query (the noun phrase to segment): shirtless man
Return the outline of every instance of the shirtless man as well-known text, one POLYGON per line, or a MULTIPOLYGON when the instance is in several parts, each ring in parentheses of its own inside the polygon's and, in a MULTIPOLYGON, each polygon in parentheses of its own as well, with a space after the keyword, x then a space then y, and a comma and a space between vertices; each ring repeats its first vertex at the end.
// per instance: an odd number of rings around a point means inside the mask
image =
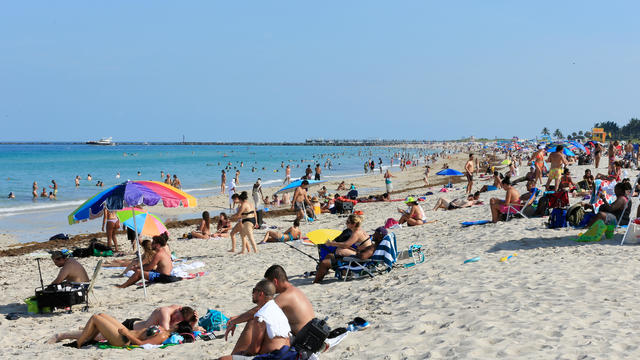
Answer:
POLYGON ((79 187, 80 185, 80 178, 78 174, 75 179, 75 187, 79 187))
POLYGON ((474 163, 473 154, 469 154, 469 156, 468 160, 465 165, 465 175, 467 178, 468 182, 466 190, 467 195, 471 194, 472 187, 473 183, 474 163))
POLYGON ((74 259, 68 257, 69 253, 64 253, 61 251, 54 251, 51 256, 52 260, 56 266, 61 268, 57 276, 51 284, 59 284, 63 282, 91 282, 83 266, 74 259))
POLYGON ((551 169, 549 170, 547 184, 546 182, 545 188, 549 189, 548 188, 552 180, 555 180, 554 189, 558 189, 558 187, 562 174, 562 169, 563 165, 568 165, 569 163, 566 158, 563 152, 563 145, 556 145, 556 151, 550 154, 547 161, 551 163, 551 169))
MULTIPOLYGON (((162 248, 167 244, 167 237, 162 235, 153 237, 152 247, 156 252, 151 262, 143 266, 142 272, 144 273, 144 277, 150 282, 158 282, 163 283, 172 282, 171 273, 173 266, 170 254, 162 248)), ((135 273, 122 285, 116 285, 120 288, 125 288, 134 284, 141 279, 141 271, 138 267, 134 266, 135 273)))
POLYGON ((290 165, 287 165, 285 170, 286 174, 285 178, 283 182, 283 186, 285 184, 289 184, 291 181, 291 170, 290 165))
POLYGON ((501 200, 497 198, 490 198, 490 208, 492 216, 492 222, 495 223, 500 219, 500 212, 505 213, 509 206, 515 206, 520 205, 521 201, 520 197, 520 193, 511 185, 510 177, 505 177, 502 181, 502 187, 506 192, 505 196, 505 200, 501 200))
MULTIPOLYGON (((312 305, 304 293, 289 282, 285 270, 279 265, 272 265, 265 273, 265 278, 275 286, 275 291, 278 295, 274 300, 278 306, 282 309, 287 318, 293 334, 297 334, 303 327, 315 317, 312 305)), ((256 323, 254 316, 260 307, 257 306, 252 309, 238 316, 231 317, 227 324, 227 329, 225 333, 225 341, 230 331, 233 336, 237 324, 247 322, 247 323, 234 348, 233 354, 246 350, 252 340, 256 323)))
POLYGON ((321 174, 322 168, 321 170, 320 164, 316 164, 315 171, 315 175, 314 179, 316 180, 320 180, 321 174))
POLYGON ((303 180, 300 187, 296 188, 295 193, 294 191, 293 199, 291 207, 296 213, 296 217, 298 220, 303 219, 305 215, 303 209, 309 208, 311 203, 308 197, 307 191, 308 187, 308 180, 303 180))
POLYGON ((252 300, 257 306, 253 309, 257 309, 251 316, 251 337, 249 342, 245 344, 242 338, 238 340, 235 348, 230 356, 221 357, 220 359, 227 359, 231 360, 240 358, 253 359, 255 355, 266 354, 270 354, 269 359, 295 358, 296 354, 295 351, 290 349, 290 342, 289 338, 291 330, 289 326, 287 317, 283 311, 273 299, 276 291, 274 284, 270 280, 263 279, 257 283, 252 292, 252 300), (287 354, 292 350, 293 354, 287 354), (243 344, 242 348, 238 347, 243 344))
POLYGON ((181 183, 179 179, 175 173, 173 176, 173 180, 171 184, 174 187, 178 189, 181 189, 181 183))

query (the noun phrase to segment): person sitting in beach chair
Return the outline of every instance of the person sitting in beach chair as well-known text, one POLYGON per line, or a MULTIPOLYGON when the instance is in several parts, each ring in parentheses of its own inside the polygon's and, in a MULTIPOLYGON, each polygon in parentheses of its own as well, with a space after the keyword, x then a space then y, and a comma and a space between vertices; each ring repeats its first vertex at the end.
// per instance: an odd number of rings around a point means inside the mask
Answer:
POLYGON ((598 208, 598 212, 593 216, 587 225, 587 227, 591 227, 596 221, 600 220, 604 221, 606 225, 627 225, 629 222, 631 206, 627 206, 630 200, 627 196, 627 191, 632 189, 629 183, 620 182, 615 185, 614 190, 616 197, 615 201, 610 204, 606 201, 605 193, 600 192, 599 196, 605 202, 598 208))
POLYGON ((168 234, 166 233, 153 237, 152 246, 156 253, 150 263, 143 265, 142 270, 138 267, 134 267, 135 272, 125 283, 116 286, 120 288, 125 288, 134 284, 143 276, 151 283, 157 282, 160 283, 169 283, 181 280, 181 278, 178 278, 171 275, 173 268, 171 256, 164 248, 166 245, 168 238, 168 234))
POLYGON ((290 347, 290 340, 291 330, 287 316, 274 300, 275 291, 276 291, 274 284, 266 278, 258 282, 253 289, 252 294, 252 302, 256 304, 259 309, 254 314, 252 318, 255 319, 252 328, 252 335, 249 343, 243 351, 238 351, 234 349, 233 355, 226 356, 218 358, 231 360, 238 359, 297 359, 297 353, 294 349, 290 347))
POLYGON ((405 200, 405 204, 409 206, 408 210, 398 209, 398 212, 402 214, 402 215, 398 221, 399 224, 403 224, 405 223, 409 226, 415 226, 422 225, 426 223, 426 216, 422 207, 418 204, 418 200, 415 198, 410 196, 405 200))
POLYGON ((301 232, 299 228, 301 222, 297 219, 295 219, 292 226, 283 233, 281 233, 275 230, 268 230, 264 238, 260 243, 261 244, 268 242, 283 242, 297 240, 301 238, 301 232))
POLYGON ((479 199, 480 192, 478 191, 473 194, 469 194, 466 198, 461 198, 455 199, 450 201, 444 198, 439 198, 436 203, 432 211, 437 211, 438 209, 449 210, 453 210, 463 208, 470 207, 480 202, 479 199))
POLYGON ((77 261, 71 257, 71 253, 68 251, 54 251, 51 255, 51 259, 56 266, 61 268, 56 278, 52 282, 51 284, 59 284, 64 282, 83 283, 88 283, 90 280, 84 267, 77 261))
MULTIPOLYGON (((163 343, 171 335, 171 331, 156 325, 138 330, 129 330, 114 318, 104 313, 100 313, 92 316, 86 324, 82 333, 77 342, 77 348, 81 348, 83 344, 93 340, 97 335, 101 335, 108 341, 110 345, 123 347, 130 345, 142 345, 146 344, 159 345, 163 343)), ((177 325, 176 332, 181 333, 192 333, 192 328, 188 322, 184 321, 177 325)))
POLYGON ((506 191, 505 200, 503 200, 496 198, 490 198, 490 207, 492 218, 492 222, 495 223, 499 221, 501 217, 500 214, 506 214, 511 206, 522 208, 521 207, 520 193, 511 185, 510 177, 505 177, 501 183, 502 188, 506 191))
POLYGON ((394 233, 389 233, 385 227, 382 226, 377 228, 371 238, 372 244, 359 250, 355 256, 344 257, 339 259, 334 269, 339 277, 344 276, 345 282, 350 271, 356 272, 360 272, 364 271, 373 277, 372 269, 376 268, 377 265, 384 264, 385 271, 390 271, 397 258, 397 253, 395 237, 394 233))
POLYGON ((337 257, 352 256, 358 254, 358 251, 363 251, 371 245, 371 239, 361 227, 362 221, 362 217, 358 215, 352 214, 347 218, 346 225, 347 229, 337 238, 324 244, 319 247, 320 257, 321 261, 316 272, 314 283, 320 283, 329 270, 335 265, 337 257))

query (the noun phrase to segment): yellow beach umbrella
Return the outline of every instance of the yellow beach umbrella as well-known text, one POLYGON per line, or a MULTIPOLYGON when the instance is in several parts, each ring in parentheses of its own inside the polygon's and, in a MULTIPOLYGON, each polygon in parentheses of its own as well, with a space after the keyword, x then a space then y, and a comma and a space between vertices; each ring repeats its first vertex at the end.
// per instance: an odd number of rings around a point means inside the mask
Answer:
POLYGON ((329 241, 334 239, 342 233, 342 230, 328 229, 318 229, 313 231, 306 233, 306 235, 313 244, 319 245, 323 244, 329 241))

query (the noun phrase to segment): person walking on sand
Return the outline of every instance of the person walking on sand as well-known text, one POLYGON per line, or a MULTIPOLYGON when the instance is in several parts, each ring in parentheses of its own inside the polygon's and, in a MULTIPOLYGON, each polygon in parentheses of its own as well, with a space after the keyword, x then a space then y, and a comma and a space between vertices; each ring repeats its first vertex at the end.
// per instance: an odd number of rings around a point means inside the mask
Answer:
POLYGON ((237 185, 241 184, 239 182, 239 180, 240 170, 236 170, 235 174, 235 178, 234 178, 236 186, 237 185))
POLYGON ((261 178, 258 178, 252 189, 252 197, 254 201, 255 208, 257 209, 260 204, 260 200, 265 197, 264 196, 262 191, 261 178))
POLYGON ((283 182, 283 185, 289 184, 291 181, 291 170, 290 165, 286 165, 285 174, 285 178, 283 182))
POLYGON ((321 169, 320 164, 316 164, 315 171, 315 180, 320 180, 321 173, 321 169))
POLYGON ((236 184, 235 179, 232 179, 229 184, 228 192, 229 198, 230 209, 233 209, 234 202, 232 197, 235 193, 236 195, 236 184))
POLYGON ((425 168, 424 177, 425 186, 429 186, 430 185, 428 179, 429 174, 430 170, 430 166, 427 165, 425 168))
POLYGON ((468 182, 466 190, 467 195, 471 194, 473 183, 474 163, 473 154, 469 154, 469 156, 468 160, 465 165, 465 175, 467 178, 468 182))
POLYGON ((226 174, 225 170, 222 170, 221 173, 221 194, 223 194, 225 193, 226 183, 226 174))
POLYGON ((563 152, 563 145, 556 145, 556 151, 550 154, 547 161, 551 163, 547 183, 544 185, 547 190, 551 182, 551 181, 555 180, 554 185, 554 190, 558 191, 558 187, 561 177, 562 177, 563 165, 568 165, 569 163, 566 158, 563 152))

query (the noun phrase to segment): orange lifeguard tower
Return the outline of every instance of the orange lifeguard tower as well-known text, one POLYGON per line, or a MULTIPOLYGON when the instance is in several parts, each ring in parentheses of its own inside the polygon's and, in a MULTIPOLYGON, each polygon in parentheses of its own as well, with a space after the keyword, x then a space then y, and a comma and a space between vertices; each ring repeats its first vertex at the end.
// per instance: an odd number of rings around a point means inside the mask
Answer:
POLYGON ((607 134, 604 130, 604 128, 593 128, 592 131, 592 140, 604 143, 606 138, 607 134))

